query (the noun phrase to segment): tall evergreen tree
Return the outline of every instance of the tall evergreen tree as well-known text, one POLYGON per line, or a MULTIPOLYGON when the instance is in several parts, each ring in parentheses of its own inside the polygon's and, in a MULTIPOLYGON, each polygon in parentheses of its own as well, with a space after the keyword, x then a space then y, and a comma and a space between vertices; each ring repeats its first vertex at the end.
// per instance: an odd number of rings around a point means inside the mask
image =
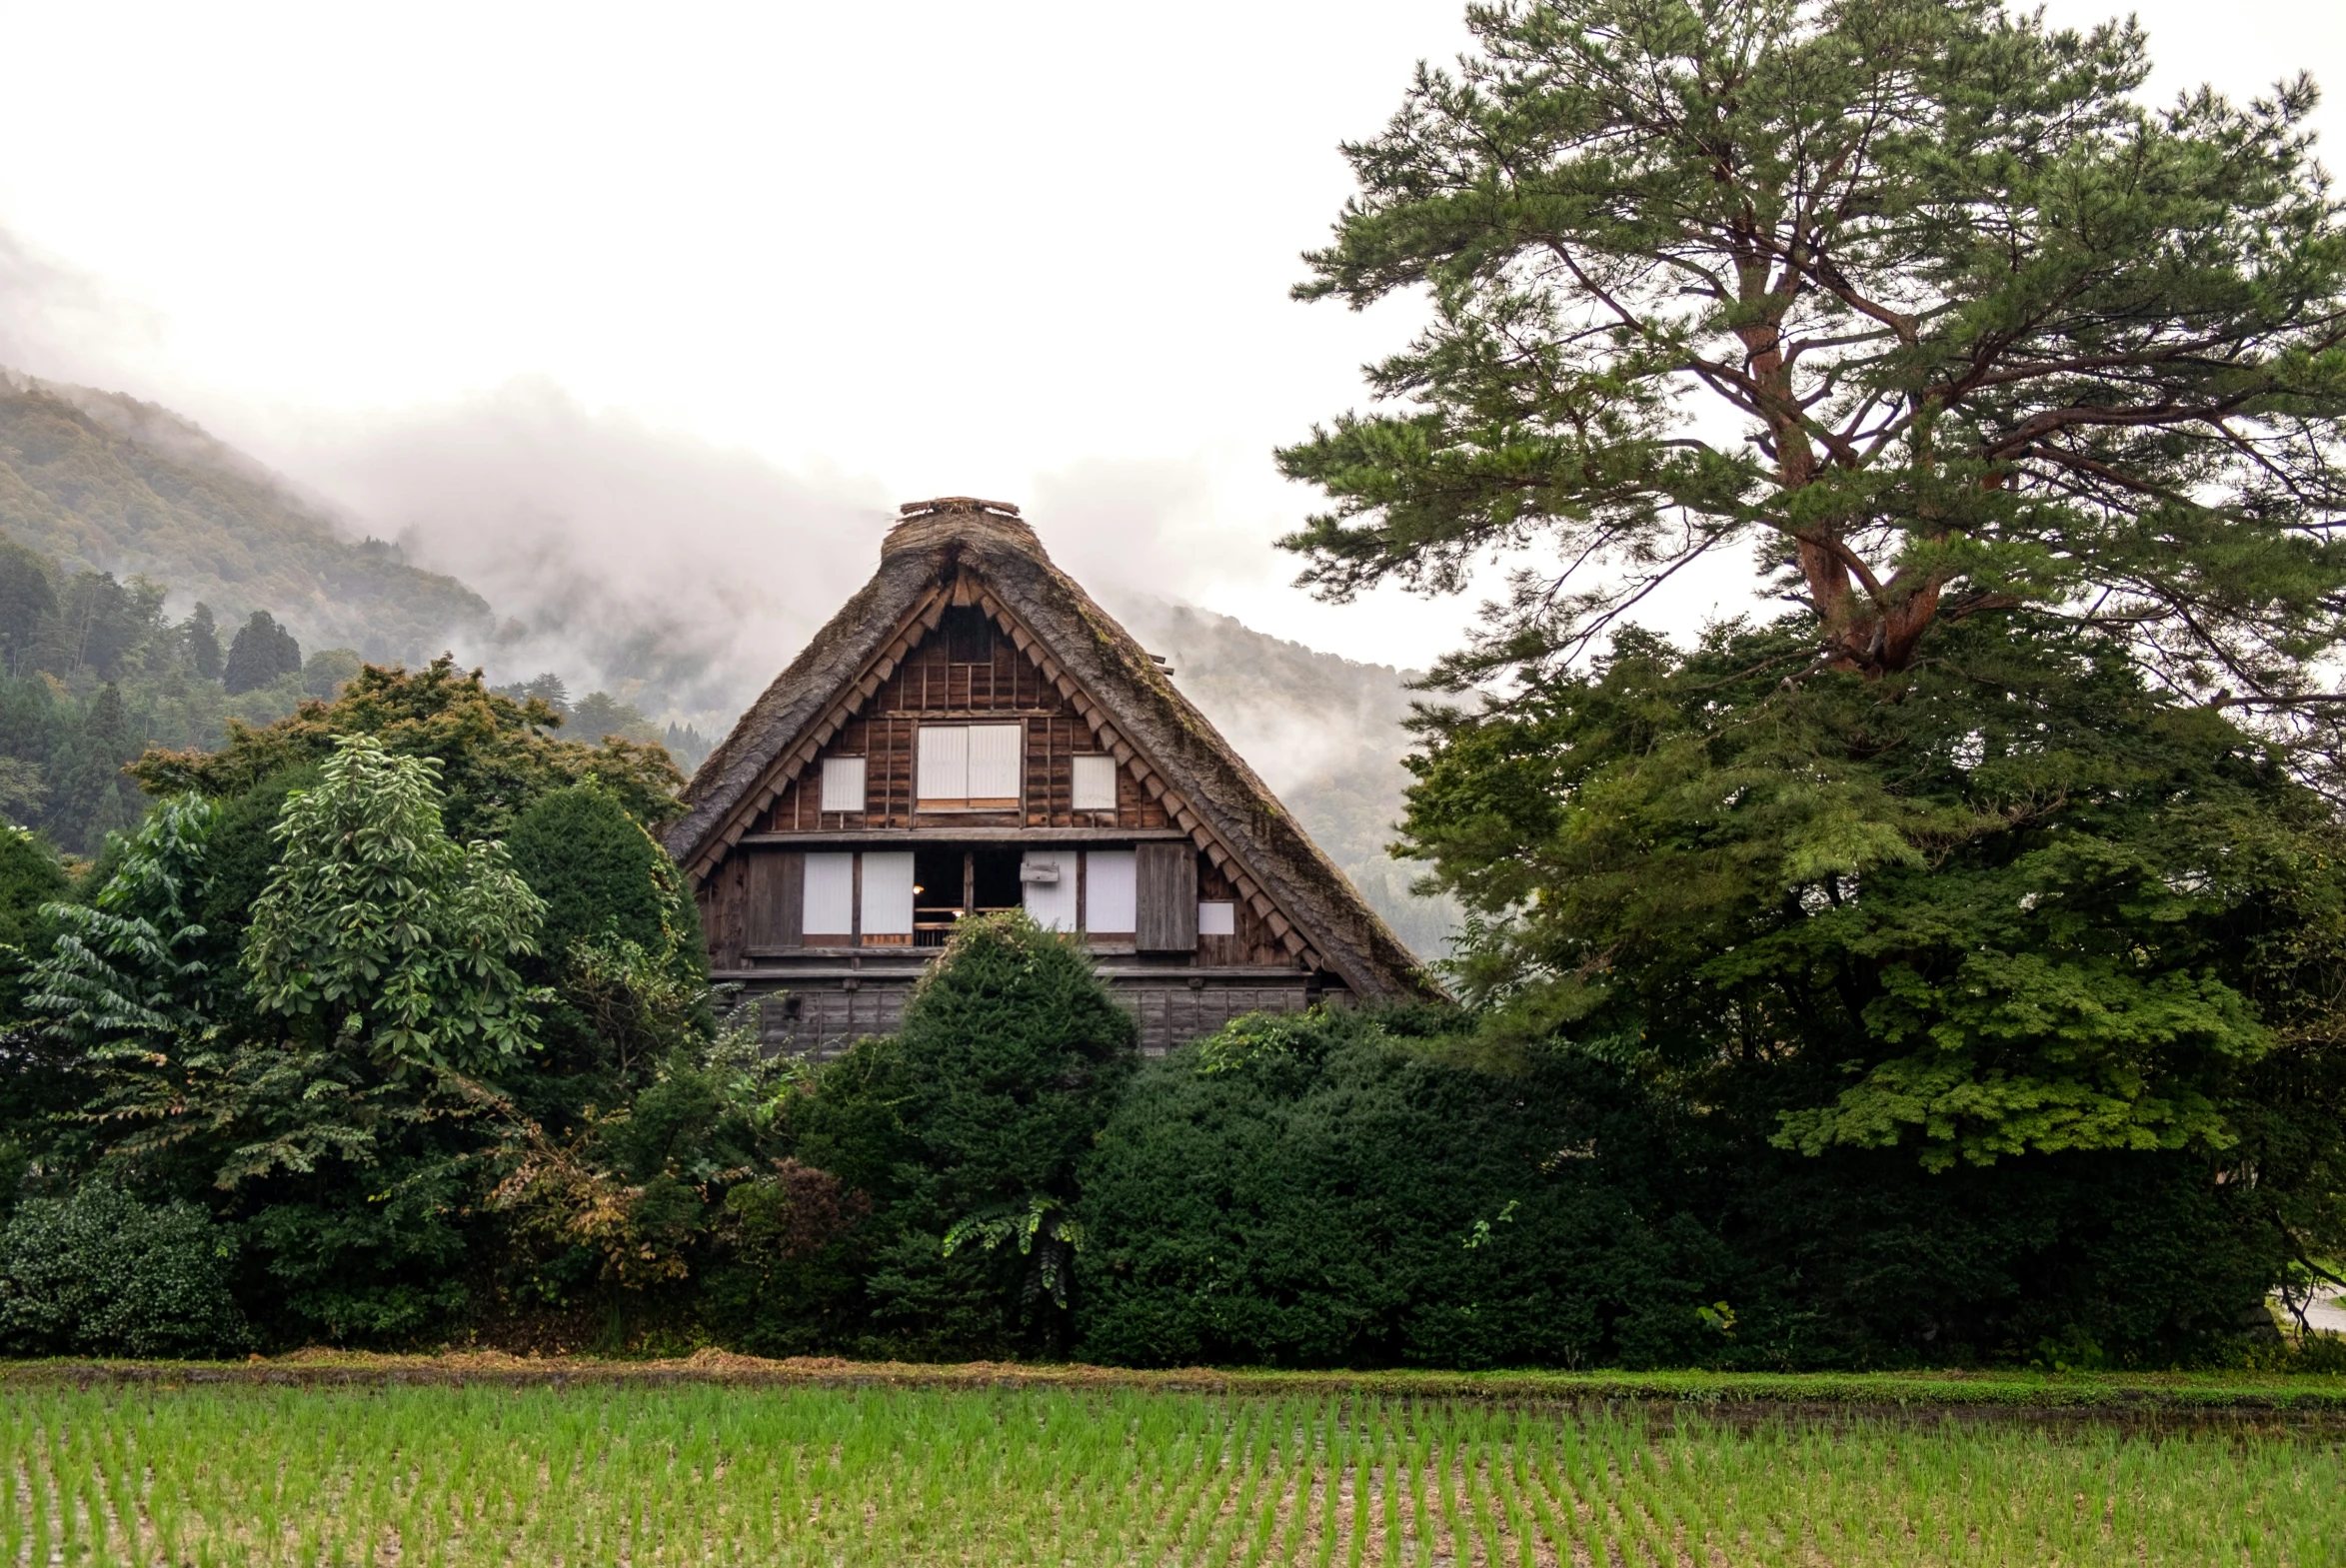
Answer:
POLYGON ((1769 1145, 1826 1161, 1870 1149, 1935 1168, 2102 1149, 2187 1161, 2208 1208, 2254 1233, 2266 1267, 2346 1242, 2346 1022, 2330 1002, 2346 969, 2346 840, 2325 800, 2318 660, 2345 641, 2346 226, 2313 157, 2308 80, 2243 105, 2202 90, 2155 111, 2136 99, 2150 60, 2134 23, 2063 32, 1987 0, 1505 0, 1468 11, 1477 47, 1455 73, 1422 69, 1385 133, 1348 149, 1361 187, 1299 293, 1355 305, 1422 288, 1433 315, 1414 343, 1370 371, 1386 411, 1345 416, 1281 456, 1335 504, 1287 543, 1336 599, 1385 581, 1454 590, 1483 551, 1548 551, 1446 679, 1504 685, 1479 712, 1429 716, 1407 825, 1411 847, 1473 911, 1462 974, 1511 1032, 1633 1063, 1702 1114, 1710 1168, 1765 1169, 1769 1145), (1790 601, 1792 613, 1673 647, 1625 619, 1681 570, 1740 546, 1756 553, 1751 590, 1790 601))
POLYGON ((206 680, 220 680, 223 666, 223 656, 213 612, 207 604, 198 601, 183 629, 188 661, 195 674, 206 680))
POLYGON ((1386 579, 1452 588, 1478 550, 1553 541, 1559 564, 1521 574, 1511 610, 1470 663, 1542 661, 1576 653, 1679 569, 1738 543, 1757 543, 1761 570, 1808 612, 1821 665, 1878 677, 1914 667, 1934 626, 2033 607, 2126 640, 2166 678, 2273 705, 2303 692, 2305 663, 2346 632, 2346 553, 2330 532, 2346 501, 2335 416, 2346 399, 2346 232, 2312 155, 2313 84, 2304 77, 2244 106, 2203 91, 2154 112, 2133 97, 2151 69, 2143 33, 2132 22, 2067 33, 1988 1, 1508 0, 1468 11, 1481 48, 1454 74, 1423 70, 1385 134, 1347 149, 1362 186, 1299 294, 1363 306, 1405 288, 1431 295, 1431 324, 1370 377, 1395 412, 1345 417, 1282 455, 1288 474, 1323 485, 1337 507, 1292 539, 1320 588, 1339 597, 1386 579))
POLYGON ((304 664, 298 642, 265 611, 255 611, 233 639, 223 671, 224 689, 232 696, 270 685, 283 675, 299 675, 304 664))
POLYGON ((13 676, 30 673, 32 657, 48 625, 57 614, 58 604, 46 561, 37 552, 0 537, 0 656, 6 660, 6 673, 13 676))

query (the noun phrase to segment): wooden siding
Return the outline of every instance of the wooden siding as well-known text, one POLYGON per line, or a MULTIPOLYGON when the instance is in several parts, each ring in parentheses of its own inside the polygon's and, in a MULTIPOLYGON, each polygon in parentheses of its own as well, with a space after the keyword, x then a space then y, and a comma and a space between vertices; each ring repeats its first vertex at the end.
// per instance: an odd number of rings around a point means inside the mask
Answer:
MULTIPOLYGON (((943 631, 931 631, 752 825, 765 841, 740 844, 722 857, 698 890, 714 968, 744 970, 759 956, 794 949, 803 938, 803 856, 786 844, 791 836, 889 829, 1103 832, 1179 830, 1128 765, 1115 765, 1117 808, 1079 811, 1073 807, 1074 758, 1105 755, 1088 723, 1008 636, 995 636, 985 662, 956 662, 943 631), (1017 722, 1024 730, 1023 799, 1013 810, 918 810, 914 793, 918 728, 924 724, 1017 722), (865 810, 823 811, 822 759, 855 756, 865 760, 865 810)), ((1277 928, 1209 857, 1182 841, 1142 844, 1141 900, 1148 931, 1112 937, 1157 952, 1189 950, 1198 965, 1294 971, 1294 957, 1277 928), (1196 899, 1226 900, 1234 905, 1234 934, 1200 937, 1194 928, 1196 899), (1182 901, 1177 910, 1163 901, 1175 895, 1182 901)), ((833 1002, 863 1022, 867 1003, 833 1002)), ((1186 1017, 1187 998, 1174 997, 1167 1017, 1186 1017)), ((786 981, 788 964, 771 972, 786 981)))
MULTIPOLYGON (((1109 987, 1118 1003, 1132 1011, 1140 1027, 1140 1046, 1145 1056, 1160 1056, 1250 1011, 1298 1011, 1315 999, 1304 977, 1298 974, 1191 984, 1176 974, 1163 980, 1117 977, 1109 987)), ((822 1060, 837 1055, 858 1037, 897 1030, 913 988, 911 980, 892 978, 860 982, 856 989, 811 985, 759 997, 761 1043, 769 1055, 802 1055, 822 1060)))
POLYGON ((1166 811, 1126 767, 1117 767, 1118 807, 1114 812, 1073 808, 1073 757, 1102 755, 1091 729, 1030 659, 1003 637, 996 637, 988 664, 956 664, 949 659, 948 639, 931 633, 824 749, 823 757, 863 757, 866 761, 866 809, 861 812, 825 812, 822 808, 820 763, 789 784, 755 825, 755 832, 789 832, 960 825, 1158 829, 1173 825, 1166 811), (1003 811, 965 810, 916 812, 914 795, 917 728, 922 723, 1019 721, 1025 727, 1024 808, 1003 811))

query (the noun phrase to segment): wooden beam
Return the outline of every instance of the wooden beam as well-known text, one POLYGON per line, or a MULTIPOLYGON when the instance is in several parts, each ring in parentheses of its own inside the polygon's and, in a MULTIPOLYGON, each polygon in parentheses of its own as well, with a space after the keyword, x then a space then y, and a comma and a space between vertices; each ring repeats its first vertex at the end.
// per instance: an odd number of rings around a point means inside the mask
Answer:
POLYGON ((1189 835, 1172 828, 1016 827, 974 826, 926 828, 877 828, 745 833, 739 841, 744 846, 775 846, 853 843, 858 845, 1047 842, 1108 844, 1143 841, 1185 841, 1189 835))

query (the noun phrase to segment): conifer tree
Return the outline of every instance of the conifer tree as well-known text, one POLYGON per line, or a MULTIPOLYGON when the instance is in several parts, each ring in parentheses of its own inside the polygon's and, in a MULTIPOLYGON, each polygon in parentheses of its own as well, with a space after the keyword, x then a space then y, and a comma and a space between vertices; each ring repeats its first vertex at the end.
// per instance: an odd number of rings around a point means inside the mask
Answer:
POLYGON ((188 660, 191 667, 198 676, 206 680, 221 679, 223 659, 213 612, 207 604, 198 601, 183 629, 188 660))
POLYGON ((2314 156, 2306 78, 2243 105, 2203 90, 2146 108, 2147 39, 2131 21, 2072 33, 1986 0, 1504 0, 1468 10, 1476 47, 1455 72, 1421 69, 1385 133, 1347 149, 1361 185, 1299 294, 1364 305, 1422 290, 1430 322, 1369 377, 1385 409, 1342 417, 1281 457, 1334 504, 1291 540, 1320 592, 1339 599, 1384 581, 1448 591, 1490 550, 1531 554, 1481 637, 1441 672, 1489 701, 1423 718, 1406 845, 1471 911, 1457 972, 1506 1034, 1598 1053, 1699 1111, 1713 1169, 1879 1148, 1934 1168, 2098 1149, 2160 1159, 2281 1257, 2346 1243, 2346 836, 2327 800, 2320 660, 2345 641, 2346 226, 2314 156), (1751 552, 1750 589, 1792 605, 1672 643, 1633 624, 1675 573, 1751 552))
POLYGON ((2313 157, 2309 78, 2242 106, 2203 90, 2157 111, 2134 99, 2150 68, 2145 36, 2133 22, 2062 32, 1992 1, 1505 0, 1468 11, 1480 48, 1453 73, 1422 69, 1385 134, 1346 149, 1361 186, 1299 294, 1362 306, 1404 289, 1431 297, 1431 324, 1370 374, 1391 412, 1347 416, 1281 455, 1288 474, 1324 486, 1336 508, 1291 539, 1320 589, 1340 597, 1386 579, 1452 588, 1478 550, 1549 543, 1554 563, 1524 569, 1507 615, 1461 670, 1574 655, 1672 575, 1703 556, 1756 544, 1760 571, 1810 615, 1819 664, 1877 678, 1913 667, 1934 627, 2034 607, 2074 627, 2119 633, 2167 679, 2265 706, 2303 695, 2305 664, 2346 632, 2337 413, 2346 403, 2346 231, 2313 157))
POLYGON ((304 663, 298 642, 265 611, 255 611, 233 639, 223 671, 224 690, 232 696, 270 685, 282 675, 300 675, 304 663))

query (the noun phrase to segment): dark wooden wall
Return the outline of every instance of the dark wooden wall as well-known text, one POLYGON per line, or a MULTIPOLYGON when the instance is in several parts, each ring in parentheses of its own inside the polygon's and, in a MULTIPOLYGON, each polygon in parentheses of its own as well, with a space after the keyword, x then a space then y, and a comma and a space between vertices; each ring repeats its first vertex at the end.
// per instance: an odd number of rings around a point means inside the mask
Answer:
POLYGON ((866 812, 823 812, 820 761, 787 786, 755 829, 774 832, 843 830, 865 827, 908 827, 914 824, 916 727, 921 721, 1022 722, 1026 728, 1025 807, 1024 811, 923 813, 922 825, 1112 826, 1122 828, 1162 828, 1172 824, 1161 804, 1123 768, 1118 769, 1118 810, 1077 812, 1072 808, 1073 757, 1100 753, 1090 727, 1007 637, 996 637, 990 664, 952 663, 945 637, 927 637, 825 750, 825 756, 866 758, 866 812))
MULTIPOLYGON (((1118 809, 1076 812, 1072 806, 1073 757, 1100 753, 1090 727, 1007 637, 995 636, 989 662, 955 662, 946 636, 933 634, 925 639, 825 749, 825 756, 866 758, 866 812, 823 812, 820 759, 791 783, 753 827, 757 832, 814 832, 913 826, 916 726, 922 722, 1022 722, 1026 728, 1025 809, 920 813, 922 827, 999 826, 1160 829, 1173 825, 1163 808, 1124 767, 1117 768, 1118 809)), ((752 951, 795 945, 801 914, 791 894, 797 881, 783 869, 792 850, 769 845, 737 845, 712 869, 699 894, 713 967, 740 972, 752 951)), ((1292 968, 1292 960, 1272 929, 1206 856, 1195 855, 1195 897, 1235 904, 1235 935, 1195 937, 1196 960, 1207 967, 1292 968)))

